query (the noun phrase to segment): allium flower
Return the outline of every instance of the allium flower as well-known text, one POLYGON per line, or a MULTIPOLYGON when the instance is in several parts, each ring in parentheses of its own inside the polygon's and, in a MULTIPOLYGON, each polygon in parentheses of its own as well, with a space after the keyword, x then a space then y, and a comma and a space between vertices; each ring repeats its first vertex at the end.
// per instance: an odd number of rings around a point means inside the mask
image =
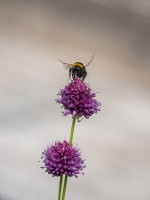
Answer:
POLYGON ((85 167, 84 160, 81 158, 79 149, 76 147, 74 147, 66 141, 65 140, 62 142, 57 141, 54 145, 50 146, 45 150, 44 151, 41 158, 43 159, 44 167, 41 168, 45 168, 47 173, 50 174, 52 174, 52 176, 60 176, 64 175, 73 176, 77 177, 77 174, 81 173, 81 172, 85 167))
POLYGON ((84 116, 85 118, 89 118, 91 115, 100 111, 101 104, 95 99, 93 98, 96 96, 95 92, 92 91, 89 85, 82 81, 81 79, 77 78, 73 80, 68 85, 67 84, 63 90, 62 88, 58 94, 58 96, 60 96, 57 100, 56 98, 56 102, 61 104, 63 105, 62 107, 66 110, 62 112, 65 116, 69 114, 70 114, 74 117, 80 118, 78 117, 84 116))

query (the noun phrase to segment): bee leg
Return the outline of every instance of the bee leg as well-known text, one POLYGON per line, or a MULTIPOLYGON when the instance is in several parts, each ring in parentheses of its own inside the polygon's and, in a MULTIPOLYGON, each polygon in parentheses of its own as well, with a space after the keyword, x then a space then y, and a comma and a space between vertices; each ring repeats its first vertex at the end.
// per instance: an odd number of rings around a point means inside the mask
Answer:
POLYGON ((69 70, 69 79, 70 79, 72 71, 71 67, 69 70))
POLYGON ((87 72, 84 72, 82 79, 84 82, 85 77, 86 79, 87 73, 87 72))
POLYGON ((75 75, 76 74, 72 73, 72 78, 75 79, 75 75))

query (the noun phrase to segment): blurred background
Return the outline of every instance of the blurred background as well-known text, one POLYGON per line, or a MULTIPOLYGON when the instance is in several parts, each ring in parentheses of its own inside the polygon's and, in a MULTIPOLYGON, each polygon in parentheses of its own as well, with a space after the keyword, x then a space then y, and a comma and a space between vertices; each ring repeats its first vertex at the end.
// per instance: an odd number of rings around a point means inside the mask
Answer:
POLYGON ((39 162, 42 150, 49 144, 58 139, 62 140, 69 137, 71 122, 71 116, 63 117, 61 111, 60 105, 55 103, 59 89, 66 84, 68 77, 68 71, 58 64, 58 57, 69 64, 78 61, 88 63, 94 51, 95 55, 93 62, 87 69, 88 75, 86 80, 97 93, 97 98, 102 104, 102 111, 88 119, 76 124, 74 139, 74 144, 78 144, 82 151, 82 155, 86 160, 85 176, 80 175, 78 179, 70 178, 68 182, 66 200, 150 200, 150 1, 146 0, 140 1, 76 1, 51 1, 3 1, 2 6, 1 34, 2 38, 1 45, 2 49, 1 60, 2 65, 1 70, 2 83, 1 104, 1 128, 2 132, 0 149, 1 153, 0 200, 57 200, 59 178, 53 178, 42 170, 39 162))

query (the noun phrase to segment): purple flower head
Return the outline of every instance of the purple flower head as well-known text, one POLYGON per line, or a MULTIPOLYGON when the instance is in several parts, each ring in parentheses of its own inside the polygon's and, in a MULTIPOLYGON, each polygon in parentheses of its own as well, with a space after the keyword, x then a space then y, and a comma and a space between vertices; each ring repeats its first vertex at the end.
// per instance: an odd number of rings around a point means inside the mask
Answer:
POLYGON ((69 114, 70 114, 74 117, 80 118, 78 117, 84 116, 85 118, 89 118, 91 115, 100 111, 101 104, 95 99, 93 98, 96 96, 95 92, 92 91, 89 85, 82 81, 81 79, 77 78, 73 80, 68 85, 67 84, 63 90, 62 88, 58 94, 58 96, 60 96, 57 100, 56 98, 56 102, 61 104, 63 105, 62 107, 66 110, 62 112, 65 116, 69 114))
POLYGON ((58 142, 60 141, 55 142, 55 144, 50 146, 42 153, 42 157, 41 158, 43 159, 44 167, 41 168, 45 168, 47 173, 50 174, 52 174, 52 176, 60 176, 64 175, 73 176, 77 177, 77 174, 81 173, 81 172, 85 167, 84 160, 82 160, 79 149, 77 147, 73 147, 71 144, 64 140, 63 142, 58 142))

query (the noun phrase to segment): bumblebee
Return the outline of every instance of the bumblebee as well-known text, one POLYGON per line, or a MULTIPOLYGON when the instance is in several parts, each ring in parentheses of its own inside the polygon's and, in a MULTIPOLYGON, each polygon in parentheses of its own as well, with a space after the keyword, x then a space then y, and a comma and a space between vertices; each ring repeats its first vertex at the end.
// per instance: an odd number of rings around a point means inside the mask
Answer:
POLYGON ((80 62, 76 62, 72 64, 69 64, 64 62, 59 59, 59 60, 63 65, 66 69, 69 69, 69 79, 70 79, 72 75, 73 80, 74 79, 77 77, 83 80, 83 82, 87 75, 86 67, 91 64, 92 61, 94 57, 94 53, 93 55, 89 62, 85 65, 84 64, 80 62))

